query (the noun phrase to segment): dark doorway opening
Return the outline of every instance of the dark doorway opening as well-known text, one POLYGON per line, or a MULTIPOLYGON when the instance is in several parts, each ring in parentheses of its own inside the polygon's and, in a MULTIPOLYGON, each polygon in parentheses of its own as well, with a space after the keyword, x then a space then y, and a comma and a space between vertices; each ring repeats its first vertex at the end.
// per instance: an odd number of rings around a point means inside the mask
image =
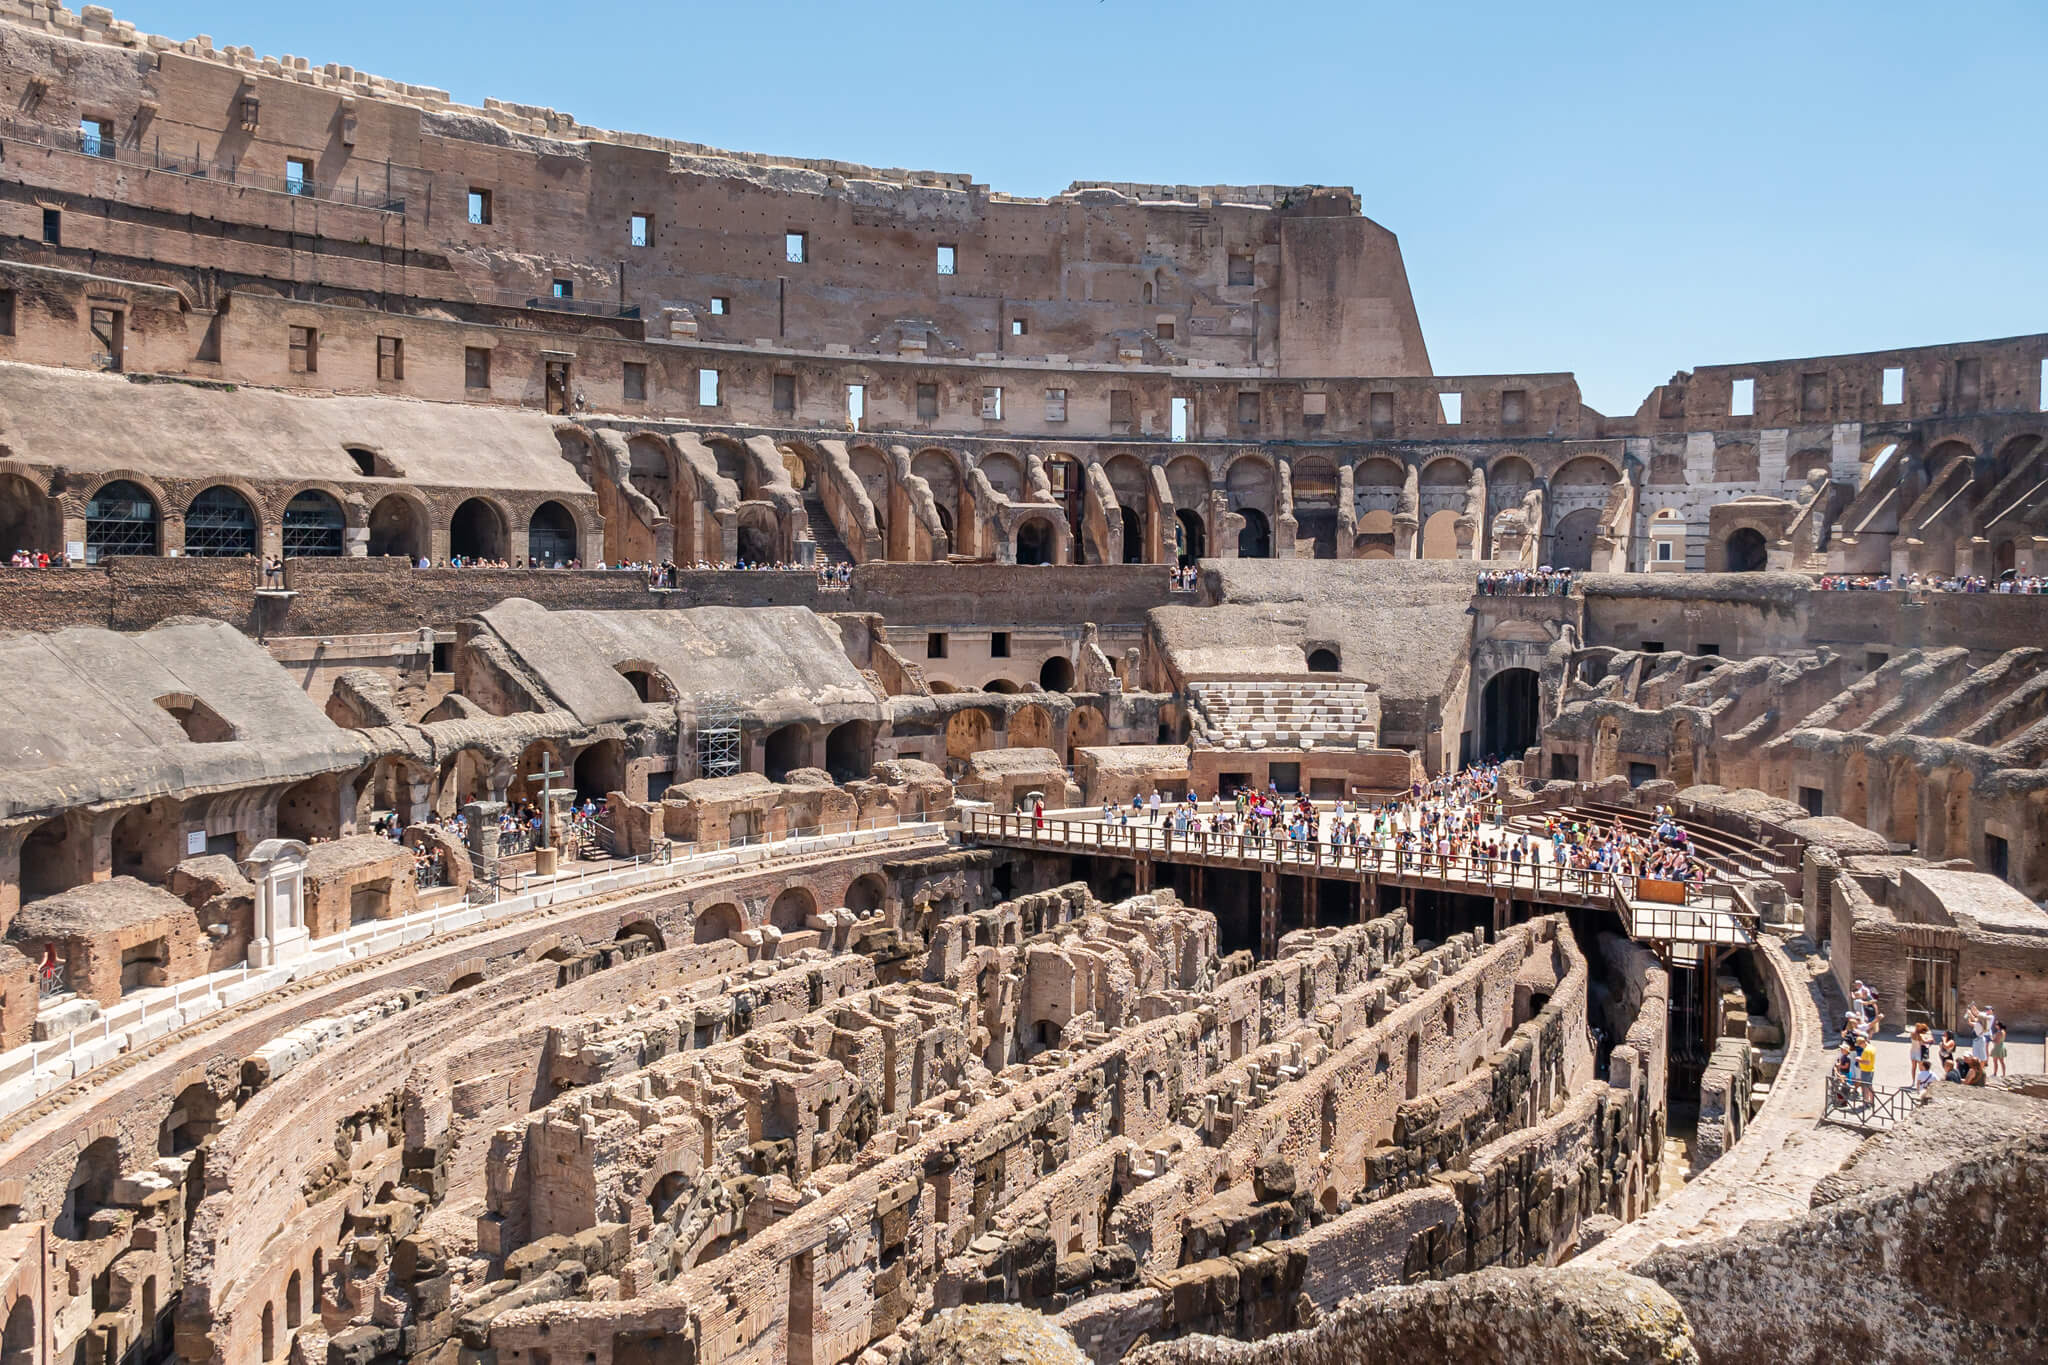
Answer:
POLYGON ((1535 671, 1525 668, 1510 668, 1495 674, 1484 686, 1481 701, 1481 751, 1484 758, 1514 757, 1538 742, 1539 679, 1535 671))

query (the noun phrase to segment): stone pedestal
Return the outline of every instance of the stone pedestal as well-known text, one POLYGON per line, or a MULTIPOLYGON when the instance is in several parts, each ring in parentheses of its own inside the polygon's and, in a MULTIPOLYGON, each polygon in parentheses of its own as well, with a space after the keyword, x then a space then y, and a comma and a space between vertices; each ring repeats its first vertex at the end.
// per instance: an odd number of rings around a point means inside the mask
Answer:
POLYGON ((253 935, 247 952, 251 967, 267 967, 305 954, 311 934, 305 923, 303 884, 308 851, 306 844, 293 840, 271 839, 259 844, 241 866, 255 886, 253 935))

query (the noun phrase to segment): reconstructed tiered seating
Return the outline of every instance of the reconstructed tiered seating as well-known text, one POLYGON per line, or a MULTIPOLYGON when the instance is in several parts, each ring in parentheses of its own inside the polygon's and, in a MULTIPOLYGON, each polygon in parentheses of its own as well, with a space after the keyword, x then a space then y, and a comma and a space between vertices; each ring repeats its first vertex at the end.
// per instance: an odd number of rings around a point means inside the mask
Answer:
POLYGON ((1191 732, 1195 742, 1223 749, 1376 749, 1380 701, 1368 684, 1338 680, 1270 679, 1195 682, 1189 685, 1191 732))

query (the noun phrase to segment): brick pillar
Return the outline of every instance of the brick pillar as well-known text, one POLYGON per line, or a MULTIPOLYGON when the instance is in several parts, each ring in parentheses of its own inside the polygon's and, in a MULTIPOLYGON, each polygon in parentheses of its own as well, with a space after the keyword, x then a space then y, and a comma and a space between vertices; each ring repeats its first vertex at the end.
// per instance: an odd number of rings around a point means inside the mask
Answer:
POLYGON ((1277 956, 1277 942, 1279 935, 1279 885, 1277 872, 1269 867, 1262 867, 1260 890, 1260 957, 1270 959, 1277 956))
POLYGON ((505 808, 502 801, 473 801, 461 807, 467 826, 467 846, 471 859, 474 879, 478 882, 490 882, 496 878, 498 861, 499 819, 505 808))

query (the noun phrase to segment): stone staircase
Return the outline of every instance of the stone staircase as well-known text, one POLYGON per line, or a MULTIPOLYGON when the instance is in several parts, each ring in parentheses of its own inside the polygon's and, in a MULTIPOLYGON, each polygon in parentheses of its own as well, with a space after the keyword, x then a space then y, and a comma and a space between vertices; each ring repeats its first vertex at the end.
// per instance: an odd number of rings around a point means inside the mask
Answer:
POLYGON ((1368 685, 1356 681, 1265 680, 1196 682, 1188 685, 1192 741, 1224 750, 1294 749, 1359 750, 1376 748, 1379 713, 1378 694, 1368 685))
POLYGON ((833 564, 851 563, 853 559, 829 514, 818 488, 814 485, 803 490, 802 499, 806 513, 811 537, 817 544, 819 562, 833 564))

